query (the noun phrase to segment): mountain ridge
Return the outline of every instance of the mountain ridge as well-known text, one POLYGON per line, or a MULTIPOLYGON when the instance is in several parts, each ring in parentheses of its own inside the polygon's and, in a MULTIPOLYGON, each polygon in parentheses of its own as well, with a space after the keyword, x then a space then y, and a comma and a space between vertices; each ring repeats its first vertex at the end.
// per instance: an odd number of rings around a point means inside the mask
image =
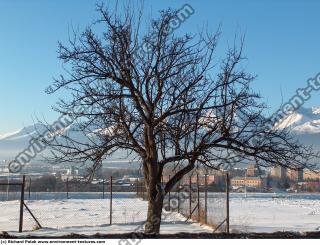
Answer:
MULTIPOLYGON (((278 128, 288 128, 297 138, 301 143, 315 146, 316 150, 320 150, 320 107, 304 108, 302 107, 295 111, 286 118, 279 123, 278 128)), ((36 124, 24 127, 23 128, 13 132, 0 135, 0 159, 13 159, 16 155, 27 147, 32 137, 36 137, 39 132, 45 132, 45 127, 37 122, 36 124)), ((63 134, 68 133, 74 129, 74 124, 65 130, 62 130, 63 134)), ((77 137, 81 137, 78 131, 77 137)))

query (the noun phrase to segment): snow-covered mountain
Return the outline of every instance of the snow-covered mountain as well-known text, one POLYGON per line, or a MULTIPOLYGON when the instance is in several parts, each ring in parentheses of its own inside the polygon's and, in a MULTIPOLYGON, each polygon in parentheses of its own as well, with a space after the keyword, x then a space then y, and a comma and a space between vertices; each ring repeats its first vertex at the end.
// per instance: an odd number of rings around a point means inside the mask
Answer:
MULTIPOLYGON (((37 123, 38 124, 31 125, 20 129, 12 133, 0 134, 0 159, 13 159, 19 153, 25 149, 30 145, 29 141, 33 138, 37 138, 41 135, 48 131, 45 126, 41 124, 37 123)), ((73 127, 71 126, 64 129, 50 133, 55 135, 57 139, 61 138, 61 134, 70 135, 80 141, 84 139, 84 135, 79 132, 73 131, 73 127)))
POLYGON ((22 140, 27 138, 28 139, 32 136, 36 136, 37 132, 41 132, 45 129, 43 125, 39 124, 36 124, 25 127, 24 127, 16 131, 9 133, 4 134, 0 134, 0 141, 5 140, 3 141, 14 140, 22 140))
MULTIPOLYGON (((2 160, 13 160, 16 156, 27 148, 30 144, 30 140, 33 138, 37 138, 47 132, 47 128, 41 124, 34 124, 20 129, 11 133, 0 134, 0 164, 2 160)), ((92 133, 84 133, 79 130, 79 125, 75 123, 61 130, 51 131, 50 134, 55 136, 55 139, 62 143, 65 139, 61 135, 66 135, 79 142, 83 142, 88 141, 88 137, 93 138, 92 133)), ((128 161, 132 161, 134 159, 128 159, 126 153, 119 151, 113 156, 108 159, 108 166, 116 165, 116 167, 123 166, 121 167, 127 166, 128 161)), ((93 130, 90 132, 103 131, 103 133, 110 132, 111 128, 107 130, 93 130)), ((43 158, 36 158, 31 161, 35 163, 43 158)), ((46 149, 41 153, 46 155, 46 149)))
MULTIPOLYGON (((292 132, 301 142, 310 145, 314 145, 320 151, 320 107, 314 107, 312 108, 301 108, 296 111, 290 115, 285 119, 277 126, 280 128, 289 128, 292 132)), ((40 124, 35 124, 21 129, 14 132, 0 135, 0 159, 13 159, 16 155, 27 147, 31 138, 37 136, 39 132, 44 132, 45 130, 44 126, 40 124)), ((74 132, 74 130, 77 125, 73 125, 58 133, 68 134, 72 133, 73 138, 76 137, 76 139, 80 141, 83 140, 84 135, 79 132, 74 132)))
POLYGON ((37 135, 37 130, 39 130, 40 131, 44 129, 39 127, 43 127, 39 124, 34 124, 36 125, 27 126, 13 132, 4 134, 0 134, 0 160, 9 159, 13 159, 16 155, 27 147, 30 139, 35 136, 37 135))
POLYGON ((320 107, 313 107, 311 108, 301 108, 297 110, 291 114, 281 122, 278 126, 280 128, 286 128, 290 129, 292 133, 299 139, 301 143, 308 145, 312 145, 316 150, 320 151, 320 107))
POLYGON ((290 128, 294 133, 299 134, 319 134, 320 132, 320 107, 315 107, 311 108, 301 108, 291 114, 281 122, 278 126, 280 128, 290 128))

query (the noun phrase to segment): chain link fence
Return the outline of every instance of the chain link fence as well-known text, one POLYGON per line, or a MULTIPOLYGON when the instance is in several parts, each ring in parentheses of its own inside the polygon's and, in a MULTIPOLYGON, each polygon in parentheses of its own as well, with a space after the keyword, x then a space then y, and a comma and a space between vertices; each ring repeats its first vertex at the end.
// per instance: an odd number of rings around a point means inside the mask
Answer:
POLYGON ((113 224, 131 224, 144 221, 146 214, 146 202, 137 198, 136 193, 136 181, 129 181, 123 184, 123 180, 115 179, 95 180, 90 183, 82 179, 71 178, 63 179, 52 176, 43 176, 35 178, 26 176, 23 185, 23 195, 21 190, 22 182, 22 177, 15 179, 9 178, 0 182, 0 207, 2 211, 0 218, 0 231, 10 231, 15 232, 19 230, 20 218, 20 206, 22 202, 24 213, 22 217, 23 231, 34 231, 41 228, 58 229, 86 226, 101 227, 113 224), (13 185, 13 182, 20 185, 13 185))
POLYGON ((0 231, 11 230, 17 230, 19 229, 20 207, 21 187, 19 186, 12 186, 12 181, 8 180, 3 180, 1 181, 0 182, 0 208, 1 212, 0 219, 0 231), (10 216, 9 216, 5 214, 10 213, 10 216))
MULTIPOLYGON (((143 178, 139 177, 131 178, 127 181, 112 178, 88 182, 83 179, 69 178, 64 179, 51 176, 34 177, 26 176, 24 182, 21 178, 3 180, 0 184, 0 207, 2 211, 0 218, 0 231, 24 231, 35 231, 42 228, 47 229, 64 230, 72 232, 78 227, 91 227, 99 229, 107 226, 114 225, 114 233, 126 228, 128 232, 137 231, 135 227, 139 227, 142 232, 147 215, 147 195, 143 178), (24 212, 21 217, 21 206, 24 212)), ((212 183, 209 175, 198 175, 194 173, 190 176, 186 176, 166 196, 164 202, 165 210, 177 215, 169 216, 170 222, 197 222, 208 225, 222 231, 226 225, 226 192, 216 192, 216 186, 212 183)), ((170 176, 163 175, 163 185, 169 180, 170 176)))
MULTIPOLYGON (((184 176, 176 186, 174 186, 170 192, 165 195, 164 206, 165 210, 179 213, 185 217, 185 222, 194 221, 212 227, 216 231, 229 231, 229 178, 227 173, 221 172, 217 172, 213 174, 200 174, 195 171, 189 175, 184 176)), ((144 200, 147 200, 147 195, 143 180, 137 184, 137 195, 144 200)), ((162 184, 163 186, 169 181, 172 176, 170 175, 164 175, 162 179, 162 184)))

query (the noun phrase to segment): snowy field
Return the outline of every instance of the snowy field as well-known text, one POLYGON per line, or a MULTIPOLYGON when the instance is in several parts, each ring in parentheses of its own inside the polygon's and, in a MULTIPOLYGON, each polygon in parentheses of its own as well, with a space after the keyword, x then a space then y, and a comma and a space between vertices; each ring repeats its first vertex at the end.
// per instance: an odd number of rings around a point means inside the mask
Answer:
MULTIPOLYGON (((147 203, 137 198, 123 198, 119 197, 113 199, 112 225, 110 225, 110 203, 108 199, 89 199, 85 200, 81 199, 57 200, 41 200, 25 201, 39 221, 43 229, 37 230, 36 224, 28 213, 25 210, 24 221, 24 235, 28 234, 50 236, 64 235, 72 233, 86 234, 87 235, 99 233, 123 233, 137 231, 143 231, 143 226, 147 213, 147 203)), ((213 232, 210 227, 202 226, 195 222, 185 222, 186 218, 177 213, 166 213, 165 211, 161 226, 161 233, 194 232, 194 233, 205 232, 213 232)), ((2 201, 0 205, 1 214, 0 219, 0 230, 9 232, 10 234, 19 235, 17 232, 19 220, 19 201, 2 201)))
MULTIPOLYGON (((28 205, 40 222, 44 229, 36 230, 36 224, 25 210, 24 227, 24 234, 43 235, 47 236, 52 235, 61 235, 73 233, 87 234, 104 233, 122 233, 143 230, 143 223, 145 219, 147 206, 145 201, 137 198, 130 194, 119 194, 113 201, 113 214, 112 225, 109 224, 110 216, 109 199, 94 199, 94 195, 89 199, 52 200, 52 197, 48 196, 45 200, 36 200, 26 201, 28 205)), ((230 209, 230 223, 232 232, 264 232, 287 231, 316 231, 320 230, 320 195, 295 195, 297 194, 278 196, 275 199, 273 194, 249 194, 246 198, 244 194, 231 194, 230 209)), ((195 222, 185 222, 186 218, 176 212, 165 213, 161 227, 161 233, 194 232, 192 233, 205 232, 212 232, 211 228, 199 224, 195 222)), ((1 213, 0 220, 0 230, 8 232, 17 235, 19 210, 19 201, 1 201, 0 206, 1 213)), ((213 204, 213 198, 209 198, 208 203, 209 219, 217 210, 213 204)), ((221 205, 225 201, 221 199, 221 205)))
POLYGON ((242 195, 232 195, 230 205, 230 223, 233 231, 256 232, 296 231, 320 231, 320 195, 302 194, 295 194, 280 196, 277 198, 273 198, 274 195, 266 194, 249 194, 247 198, 242 195))

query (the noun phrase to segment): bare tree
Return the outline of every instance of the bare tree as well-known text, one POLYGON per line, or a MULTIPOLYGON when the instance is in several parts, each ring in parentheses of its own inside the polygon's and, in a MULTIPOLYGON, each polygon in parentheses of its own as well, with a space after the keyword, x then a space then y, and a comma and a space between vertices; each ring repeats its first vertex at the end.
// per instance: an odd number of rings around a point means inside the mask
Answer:
POLYGON ((225 168, 228 163, 253 159, 261 166, 280 165, 289 168, 304 167, 311 158, 318 156, 309 148, 301 145, 293 139, 288 131, 268 127, 270 122, 264 115, 265 105, 259 102, 260 96, 249 89, 254 77, 243 70, 242 41, 227 51, 225 58, 219 61, 214 58, 220 32, 210 35, 207 31, 194 35, 177 36, 172 32, 171 23, 176 17, 177 12, 172 10, 162 11, 157 19, 151 20, 148 28, 141 28, 141 12, 135 13, 128 8, 123 14, 112 13, 102 6, 97 6, 101 17, 92 27, 88 28, 80 35, 75 34, 67 45, 59 45, 59 58, 66 63, 66 74, 57 79, 48 92, 53 93, 61 89, 70 92, 69 100, 60 100, 55 108, 59 112, 77 119, 77 129, 87 138, 81 142, 70 135, 63 135, 64 140, 50 142, 53 162, 92 162, 91 171, 94 172, 104 159, 122 149, 141 160, 148 197, 148 211, 145 232, 159 233, 164 196, 198 164, 217 169, 225 168), (160 184, 164 167, 171 164, 175 166, 175 172, 165 185, 160 184), (141 46, 148 47, 144 52, 137 52, 141 46), (74 110, 84 105, 86 110, 74 110), (98 24, 100 32, 93 30, 98 24))

